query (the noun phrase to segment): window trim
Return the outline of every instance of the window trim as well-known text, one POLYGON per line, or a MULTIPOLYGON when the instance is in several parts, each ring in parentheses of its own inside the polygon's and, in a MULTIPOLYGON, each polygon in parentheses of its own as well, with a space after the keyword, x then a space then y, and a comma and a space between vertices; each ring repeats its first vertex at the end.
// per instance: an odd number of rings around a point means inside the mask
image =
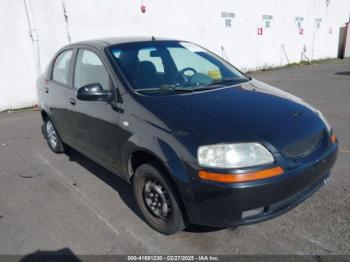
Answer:
POLYGON ((64 49, 59 51, 52 61, 51 63, 51 67, 49 80, 56 84, 57 85, 68 88, 71 86, 71 69, 73 61, 75 57, 75 52, 74 48, 67 48, 69 49, 64 49), (59 56, 65 52, 69 52, 67 51, 71 51, 72 53, 69 64, 68 71, 67 79, 67 83, 63 83, 55 80, 54 78, 53 80, 53 73, 55 66, 55 62, 59 56))

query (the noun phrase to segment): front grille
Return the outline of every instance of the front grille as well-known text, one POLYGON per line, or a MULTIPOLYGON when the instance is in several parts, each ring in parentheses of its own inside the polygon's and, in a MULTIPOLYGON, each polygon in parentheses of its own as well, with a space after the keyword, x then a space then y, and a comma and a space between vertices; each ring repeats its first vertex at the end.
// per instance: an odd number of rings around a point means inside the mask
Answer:
POLYGON ((286 157, 295 159, 298 158, 306 157, 307 156, 316 150, 321 143, 322 140, 324 135, 324 131, 321 131, 321 132, 313 134, 292 144, 289 145, 282 149, 282 152, 286 157))

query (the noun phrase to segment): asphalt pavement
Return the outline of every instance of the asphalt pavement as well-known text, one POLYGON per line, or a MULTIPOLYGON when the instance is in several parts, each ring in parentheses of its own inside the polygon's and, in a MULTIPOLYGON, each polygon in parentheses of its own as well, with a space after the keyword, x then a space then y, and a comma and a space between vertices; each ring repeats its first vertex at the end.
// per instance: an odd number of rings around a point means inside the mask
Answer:
POLYGON ((329 182, 310 198, 300 205, 286 214, 272 220, 258 224, 231 229, 222 229, 193 226, 186 231, 170 236, 161 235, 152 229, 141 219, 135 204, 130 185, 74 150, 67 154, 57 155, 50 151, 41 133, 41 120, 39 112, 28 112, 0 113, 0 254, 19 254, 26 255, 39 251, 60 251, 77 254, 243 254, 350 254, 350 84, 350 60, 336 60, 330 62, 296 68, 290 68, 254 73, 254 77, 278 87, 300 97, 322 111, 334 129, 340 141, 339 157, 329 182))

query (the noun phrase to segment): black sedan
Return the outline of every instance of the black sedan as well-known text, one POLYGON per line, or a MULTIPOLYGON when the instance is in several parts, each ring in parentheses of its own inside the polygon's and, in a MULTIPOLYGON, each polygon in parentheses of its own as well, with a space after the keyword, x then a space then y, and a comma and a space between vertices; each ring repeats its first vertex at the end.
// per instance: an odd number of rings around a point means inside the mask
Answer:
POLYGON ((260 222, 284 213, 307 198, 327 181, 337 156, 338 142, 331 128, 321 113, 297 97, 251 78, 211 52, 191 42, 149 37, 137 38, 117 38, 88 41, 68 45, 57 52, 44 74, 38 79, 37 87, 45 133, 49 147, 56 153, 63 153, 68 147, 72 147, 132 184, 136 201, 145 220, 155 229, 164 234, 172 234, 183 229, 190 223, 210 226, 227 227, 260 222))

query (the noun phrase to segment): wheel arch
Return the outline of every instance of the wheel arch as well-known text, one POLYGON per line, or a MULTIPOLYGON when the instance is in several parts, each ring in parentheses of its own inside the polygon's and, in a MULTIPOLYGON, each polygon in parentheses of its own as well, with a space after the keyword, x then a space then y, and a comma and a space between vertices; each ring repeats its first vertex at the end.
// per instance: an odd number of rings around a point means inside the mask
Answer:
POLYGON ((41 115, 42 121, 44 121, 44 122, 49 118, 48 113, 44 110, 42 110, 40 111, 41 115))
POLYGON ((179 205, 183 213, 184 218, 186 222, 190 221, 188 214, 186 203, 185 203, 183 194, 181 194, 177 177, 172 175, 174 171, 173 171, 168 162, 164 162, 160 157, 146 149, 142 148, 139 148, 129 155, 128 162, 128 178, 129 182, 132 182, 133 177, 137 168, 141 165, 145 163, 154 163, 158 164, 160 168, 164 170, 164 174, 173 186, 178 198, 179 205))
POLYGON ((121 148, 121 157, 122 167, 126 180, 130 183, 132 183, 132 178, 137 167, 141 164, 153 159, 160 163, 166 172, 166 174, 169 179, 174 185, 174 187, 181 201, 181 205, 187 217, 190 221, 189 211, 191 199, 194 199, 190 174, 186 168, 186 164, 178 153, 179 149, 174 150, 180 146, 173 146, 166 141, 174 142, 171 140, 164 139, 153 136, 147 137, 147 133, 140 135, 135 134, 128 139, 121 148), (136 156, 140 158, 137 160, 132 158, 136 156))
POLYGON ((171 174, 169 169, 164 161, 154 153, 144 148, 137 148, 129 154, 127 164, 127 171, 129 179, 132 179, 133 175, 134 175, 137 168, 144 163, 151 162, 149 161, 154 161, 158 163, 168 174, 166 175, 172 176, 169 174, 171 174))
POLYGON ((169 161, 179 160, 180 158, 168 143, 162 139, 154 137, 146 137, 135 134, 126 141, 122 147, 121 154, 121 159, 123 167, 123 170, 127 175, 130 179, 132 177, 137 166, 141 163, 143 158, 144 162, 148 160, 153 159, 159 162, 171 176, 171 169, 168 164, 169 161))

